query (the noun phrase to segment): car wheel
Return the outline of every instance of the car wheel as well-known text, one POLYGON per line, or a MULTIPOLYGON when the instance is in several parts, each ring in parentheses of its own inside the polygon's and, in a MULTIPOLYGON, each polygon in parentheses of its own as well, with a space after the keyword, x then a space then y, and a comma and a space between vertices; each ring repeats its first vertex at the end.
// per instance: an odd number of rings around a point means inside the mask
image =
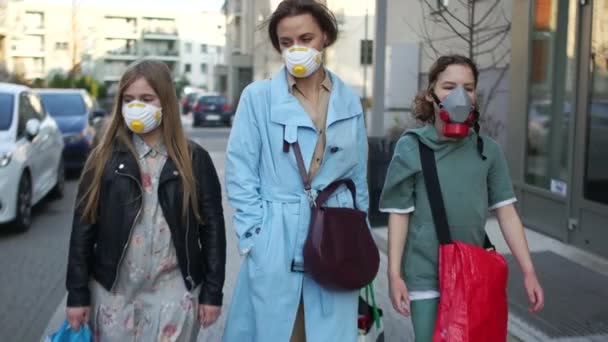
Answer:
POLYGON ((58 199, 63 198, 64 194, 65 186, 65 167, 63 161, 64 160, 60 160, 57 172, 57 180, 56 184, 52 190, 50 195, 52 199, 58 199))
POLYGON ((16 217, 13 223, 13 227, 20 232, 24 232, 28 230, 31 224, 32 198, 32 190, 30 176, 25 172, 21 177, 18 190, 17 201, 17 210, 16 217))

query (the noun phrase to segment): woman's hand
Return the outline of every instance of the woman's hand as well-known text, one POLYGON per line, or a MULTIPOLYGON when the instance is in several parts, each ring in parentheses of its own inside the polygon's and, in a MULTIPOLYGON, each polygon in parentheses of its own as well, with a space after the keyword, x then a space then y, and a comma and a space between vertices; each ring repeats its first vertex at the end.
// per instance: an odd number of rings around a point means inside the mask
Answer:
POLYGON ((389 285, 391 300, 394 309, 398 312, 404 316, 410 316, 410 303, 408 291, 405 283, 403 279, 399 276, 389 276, 389 285))
POLYGON ((203 328, 207 328, 216 322, 221 313, 221 306, 217 306, 201 304, 199 306, 199 321, 203 328))
POLYGON ((536 273, 533 272, 524 276, 524 285, 531 304, 528 311, 536 313, 540 311, 544 306, 544 293, 542 288, 537 278, 536 273))
POLYGON ((90 307, 88 306, 86 307, 67 307, 66 310, 67 319, 72 329, 76 332, 78 332, 81 325, 85 325, 89 321, 90 307))

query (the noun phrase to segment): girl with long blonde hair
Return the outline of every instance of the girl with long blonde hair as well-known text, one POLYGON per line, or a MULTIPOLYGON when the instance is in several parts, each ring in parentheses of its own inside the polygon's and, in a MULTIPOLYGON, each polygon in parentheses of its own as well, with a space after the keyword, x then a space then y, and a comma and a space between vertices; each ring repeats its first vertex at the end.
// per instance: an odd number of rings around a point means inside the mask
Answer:
POLYGON ((67 319, 76 331, 82 324, 91 323, 96 339, 116 341, 133 340, 142 341, 163 340, 192 341, 196 339, 200 324, 206 327, 214 323, 220 314, 225 268, 225 251, 226 245, 220 183, 210 155, 202 147, 188 140, 182 129, 177 98, 169 68, 163 62, 140 60, 130 65, 121 78, 113 113, 101 141, 88 158, 79 186, 71 236, 66 285, 68 290, 67 319))

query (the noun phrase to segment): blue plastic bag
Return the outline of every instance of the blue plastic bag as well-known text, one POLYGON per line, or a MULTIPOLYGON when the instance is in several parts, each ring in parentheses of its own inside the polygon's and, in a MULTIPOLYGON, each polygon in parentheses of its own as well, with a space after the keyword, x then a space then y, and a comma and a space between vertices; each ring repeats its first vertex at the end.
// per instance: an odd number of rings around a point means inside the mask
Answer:
POLYGON ((66 319, 58 331, 48 336, 45 340, 45 342, 89 342, 93 341, 91 331, 88 325, 81 327, 76 333, 71 327, 66 319))

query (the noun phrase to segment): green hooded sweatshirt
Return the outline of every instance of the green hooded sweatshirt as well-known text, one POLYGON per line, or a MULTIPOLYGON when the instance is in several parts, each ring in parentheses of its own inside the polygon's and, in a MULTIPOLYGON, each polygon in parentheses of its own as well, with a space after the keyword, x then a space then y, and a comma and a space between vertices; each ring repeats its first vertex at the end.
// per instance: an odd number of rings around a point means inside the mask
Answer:
POLYGON ((421 128, 410 130, 403 135, 398 142, 388 171, 380 201, 380 211, 392 213, 410 213, 409 229, 402 262, 404 279, 410 291, 438 290, 438 242, 422 173, 418 146, 419 141, 434 150, 437 166, 438 175, 452 239, 479 246, 483 245, 485 233, 485 225, 489 210, 510 204, 516 201, 505 158, 498 144, 490 138, 482 135, 484 146, 483 153, 488 159, 482 160, 477 148, 477 135, 471 130, 467 137, 456 141, 440 140, 434 126, 428 125, 421 128))

